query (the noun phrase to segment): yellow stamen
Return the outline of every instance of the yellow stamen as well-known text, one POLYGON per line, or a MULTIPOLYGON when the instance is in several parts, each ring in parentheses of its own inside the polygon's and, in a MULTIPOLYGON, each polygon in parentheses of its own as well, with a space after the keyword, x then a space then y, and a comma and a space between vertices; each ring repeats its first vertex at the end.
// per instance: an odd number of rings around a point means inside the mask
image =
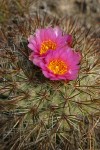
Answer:
POLYGON ((56 43, 50 40, 46 40, 48 41, 44 41, 41 45, 40 51, 40 55, 44 54, 49 50, 55 50, 56 48, 56 43))
POLYGON ((50 62, 48 66, 48 70, 49 69, 55 74, 62 75, 66 73, 68 69, 68 68, 65 62, 59 59, 55 59, 51 61, 50 62))

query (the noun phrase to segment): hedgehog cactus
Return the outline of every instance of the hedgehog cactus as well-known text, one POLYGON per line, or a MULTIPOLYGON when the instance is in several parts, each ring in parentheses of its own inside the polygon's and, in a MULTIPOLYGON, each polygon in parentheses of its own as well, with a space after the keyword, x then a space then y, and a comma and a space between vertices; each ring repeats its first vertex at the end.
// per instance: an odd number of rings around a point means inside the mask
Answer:
MULTIPOLYGON (((47 17, 43 17, 37 16, 33 19, 27 19, 22 22, 16 22, 10 30, 4 31, 6 29, 2 29, 1 34, 1 39, 2 45, 0 55, 1 68, 0 91, 0 109, 3 117, 1 123, 1 144, 4 149, 16 150, 23 149, 27 150, 31 149, 42 150, 67 150, 68 148, 72 150, 80 148, 80 149, 84 149, 86 141, 90 140, 91 141, 86 148, 94 147, 94 139, 92 139, 92 133, 90 132, 94 124, 91 119, 94 114, 97 119, 100 112, 100 81, 100 67, 99 52, 97 43, 87 31, 70 18, 58 19, 47 17), (46 75, 42 73, 41 66, 37 65, 36 61, 31 62, 36 54, 32 55, 32 51, 28 47, 29 41, 27 40, 30 35, 34 35, 37 29, 56 28, 54 27, 59 27, 63 32, 63 34, 70 35, 69 42, 67 44, 73 49, 76 54, 81 54, 81 59, 82 60, 78 61, 80 68, 78 73, 74 80, 70 80, 70 78, 62 78, 65 80, 54 80, 55 76, 52 81, 50 77, 46 78, 47 73, 46 75), (86 120, 88 121, 89 125, 87 128, 86 120)), ((49 54, 54 56, 56 52, 53 51, 49 54)), ((36 56, 37 58, 41 60, 40 56, 36 56)), ((48 60, 50 56, 45 56, 48 60)), ((53 46, 49 46, 50 50, 53 46)), ((73 59, 72 62, 74 64, 73 59)))

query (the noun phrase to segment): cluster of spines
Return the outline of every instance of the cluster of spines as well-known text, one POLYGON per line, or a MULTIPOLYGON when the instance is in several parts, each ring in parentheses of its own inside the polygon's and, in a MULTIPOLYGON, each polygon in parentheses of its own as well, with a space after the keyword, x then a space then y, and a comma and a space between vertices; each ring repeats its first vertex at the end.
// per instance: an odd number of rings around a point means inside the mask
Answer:
POLYGON ((39 148, 44 149, 48 148, 55 149, 58 147, 64 147, 66 150, 69 145, 71 150, 71 144, 76 141, 76 148, 78 143, 81 147, 83 143, 81 143, 83 138, 82 136, 82 132, 88 133, 81 128, 84 127, 80 125, 84 124, 84 118, 88 117, 87 120, 89 120, 89 116, 91 116, 91 112, 96 115, 100 111, 98 106, 100 102, 98 98, 99 94, 99 72, 98 74, 99 64, 98 55, 99 53, 96 47, 96 41, 91 39, 84 31, 69 19, 63 20, 62 25, 56 18, 49 24, 50 19, 48 16, 44 19, 39 18, 39 16, 35 16, 37 17, 31 22, 32 26, 30 24, 27 20, 28 25, 26 27, 26 22, 17 24, 16 31, 14 27, 14 31, 11 33, 13 38, 10 46, 6 33, 2 34, 2 38, 5 34, 5 43, 2 47, 1 60, 1 81, 0 85, 1 97, 0 105, 1 109, 1 113, 8 113, 10 118, 10 111, 13 118, 13 122, 9 128, 9 122, 7 122, 6 130, 3 133, 4 138, 9 143, 9 147, 13 150, 17 145, 19 149, 26 147, 28 148, 31 147, 39 149, 39 148), (24 45, 27 43, 27 38, 29 34, 37 28, 44 26, 44 25, 48 24, 53 26, 58 25, 65 29, 65 31, 72 34, 74 39, 73 46, 80 49, 82 54, 82 61, 80 73, 78 79, 75 81, 67 83, 63 81, 63 82, 50 81, 42 76, 40 72, 37 67, 33 66, 31 62, 28 60, 29 52, 28 48, 24 45), (77 132, 82 139, 78 142, 77 132), (82 113, 77 115, 77 111, 76 107, 82 113), (91 75, 92 77, 93 85, 89 80, 91 75), (12 141, 7 137, 12 136, 12 141), (93 55, 94 62, 91 61, 93 55), (94 69, 95 73, 90 71, 94 69), (17 36, 15 38, 15 31, 17 36), (96 91, 96 98, 94 95, 96 91), (93 79, 95 79, 95 84, 93 80, 93 79), (31 28, 29 31, 29 26, 31 28), (79 98, 82 100, 80 102, 79 98), (29 145, 27 142, 28 139, 29 145), (19 40, 21 36, 21 40, 19 40))

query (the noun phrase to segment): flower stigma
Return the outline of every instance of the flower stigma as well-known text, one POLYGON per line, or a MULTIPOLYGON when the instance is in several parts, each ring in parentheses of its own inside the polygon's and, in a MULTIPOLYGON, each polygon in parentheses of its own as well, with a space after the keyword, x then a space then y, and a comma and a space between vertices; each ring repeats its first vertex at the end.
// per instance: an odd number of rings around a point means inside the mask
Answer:
POLYGON ((46 40, 48 41, 43 41, 41 45, 40 51, 40 55, 44 54, 49 50, 55 50, 57 45, 56 44, 56 43, 50 40, 46 40))
POLYGON ((66 63, 62 60, 58 59, 55 59, 51 61, 50 62, 48 66, 48 69, 54 73, 55 74, 61 75, 65 74, 68 70, 68 67, 66 63))

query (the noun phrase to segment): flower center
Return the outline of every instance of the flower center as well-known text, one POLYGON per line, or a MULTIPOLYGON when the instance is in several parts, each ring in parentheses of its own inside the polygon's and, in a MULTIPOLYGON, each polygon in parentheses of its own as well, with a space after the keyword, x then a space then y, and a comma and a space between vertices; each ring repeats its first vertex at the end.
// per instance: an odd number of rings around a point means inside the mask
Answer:
POLYGON ((68 69, 67 65, 63 60, 57 59, 55 59, 51 61, 50 62, 48 66, 48 70, 49 69, 55 74, 62 75, 66 73, 68 69))
POLYGON ((45 54, 48 50, 52 49, 50 50, 55 50, 56 48, 56 43, 51 41, 52 40, 46 40, 48 41, 44 41, 41 45, 40 51, 40 55, 45 54))

